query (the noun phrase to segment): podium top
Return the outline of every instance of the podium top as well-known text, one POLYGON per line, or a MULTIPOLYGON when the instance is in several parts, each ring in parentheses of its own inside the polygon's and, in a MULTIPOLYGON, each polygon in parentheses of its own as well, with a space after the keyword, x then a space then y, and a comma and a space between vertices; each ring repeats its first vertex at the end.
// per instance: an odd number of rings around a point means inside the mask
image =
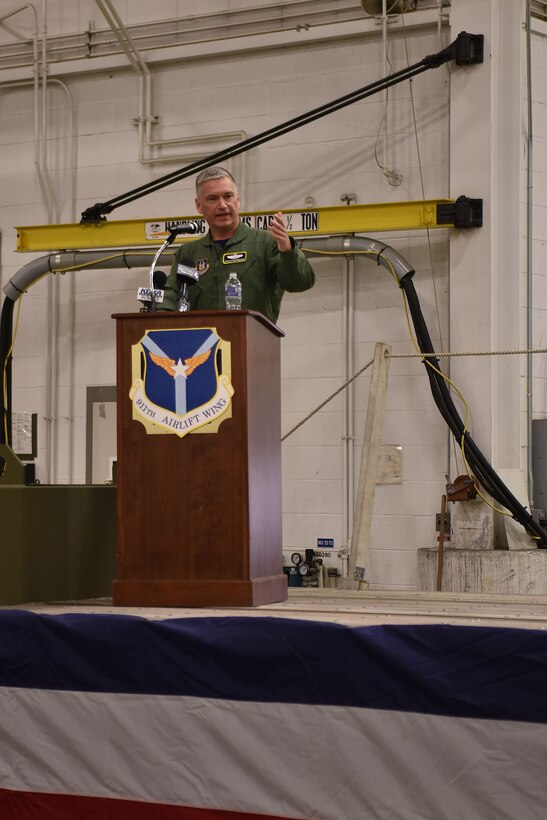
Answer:
POLYGON ((166 317, 172 318, 176 316, 181 317, 191 317, 197 320, 203 319, 209 323, 215 321, 215 317, 251 316, 267 328, 278 337, 284 337, 285 333, 276 325, 261 313, 257 311, 249 310, 219 310, 199 311, 198 310, 185 312, 171 311, 140 312, 136 313, 120 313, 112 314, 112 319, 127 319, 146 318, 147 321, 158 321, 165 320, 166 317))

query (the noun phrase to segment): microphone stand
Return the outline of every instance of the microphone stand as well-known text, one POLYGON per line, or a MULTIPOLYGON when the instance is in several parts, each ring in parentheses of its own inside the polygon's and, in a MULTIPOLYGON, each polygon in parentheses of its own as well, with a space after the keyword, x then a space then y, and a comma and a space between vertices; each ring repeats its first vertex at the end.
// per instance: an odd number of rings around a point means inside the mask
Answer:
POLYGON ((167 247, 174 241, 178 232, 173 230, 157 251, 154 257, 150 268, 149 277, 149 284, 151 300, 150 301, 150 311, 155 312, 157 308, 154 289, 154 276, 155 270, 158 260, 167 247))
POLYGON ((197 229, 197 225, 194 221, 178 227, 171 230, 167 238, 159 248, 154 257, 150 268, 149 277, 149 285, 151 298, 150 305, 150 311, 155 312, 157 308, 154 289, 154 274, 157 263, 160 257, 167 247, 172 244, 177 235, 186 233, 191 234, 196 233, 197 229))
POLYGON ((180 293, 179 298, 177 304, 177 310, 180 312, 187 312, 190 308, 188 297, 188 285, 184 280, 180 285, 180 293))
POLYGON ((188 292, 189 286, 193 284, 199 280, 199 273, 195 269, 190 267, 186 264, 178 262, 177 271, 177 279, 179 286, 179 297, 177 305, 177 310, 180 312, 185 312, 190 309, 190 305, 188 297, 188 292))

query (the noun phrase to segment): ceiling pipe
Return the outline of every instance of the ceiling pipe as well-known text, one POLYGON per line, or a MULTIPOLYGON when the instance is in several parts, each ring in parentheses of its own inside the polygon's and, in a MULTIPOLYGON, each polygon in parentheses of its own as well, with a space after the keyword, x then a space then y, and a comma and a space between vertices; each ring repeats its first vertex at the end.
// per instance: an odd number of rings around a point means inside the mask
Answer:
MULTIPOLYGON (((135 120, 138 130, 139 155, 138 159, 140 164, 147 165, 180 161, 193 161, 201 159, 206 155, 208 149, 203 144, 203 150, 199 151, 199 143, 218 143, 239 141, 246 139, 247 135, 245 131, 220 132, 194 136, 157 140, 152 139, 152 127, 158 118, 153 113, 153 77, 146 61, 110 0, 94 0, 108 23, 122 49, 138 77, 139 87, 139 114, 135 120), (194 151, 186 150, 181 153, 160 156, 157 152, 167 146, 192 146, 194 151)), ((243 168, 240 176, 243 177, 243 168)))

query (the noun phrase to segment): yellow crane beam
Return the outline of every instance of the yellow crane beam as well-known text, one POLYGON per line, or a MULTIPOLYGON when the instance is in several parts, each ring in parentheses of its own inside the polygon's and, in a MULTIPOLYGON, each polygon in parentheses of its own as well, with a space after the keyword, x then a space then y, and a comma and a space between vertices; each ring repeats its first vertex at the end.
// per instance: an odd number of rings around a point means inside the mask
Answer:
MULTIPOLYGON (((456 201, 449 199, 416 201, 314 208, 284 211, 285 221, 290 234, 294 236, 316 236, 346 233, 372 233, 421 229, 454 226, 449 208, 447 217, 446 206, 451 206, 456 201), (441 210, 444 206, 445 212, 441 217, 441 210)), ((21 252, 56 251, 126 247, 143 247, 161 244, 173 228, 190 220, 198 222, 200 235, 207 231, 206 222, 199 216, 177 216, 154 219, 136 219, 120 221, 104 221, 98 224, 54 224, 17 227, 17 250, 21 252)), ((240 217, 252 227, 267 228, 273 211, 243 212, 240 217)), ((184 242, 195 237, 178 236, 176 242, 184 242)))

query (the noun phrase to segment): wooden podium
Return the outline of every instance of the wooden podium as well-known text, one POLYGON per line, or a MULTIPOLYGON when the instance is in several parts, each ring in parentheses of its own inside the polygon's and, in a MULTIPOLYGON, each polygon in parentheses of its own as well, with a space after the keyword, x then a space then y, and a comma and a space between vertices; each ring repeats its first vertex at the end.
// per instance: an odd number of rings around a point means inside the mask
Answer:
POLYGON ((280 339, 282 332, 259 313, 248 311, 164 312, 115 315, 117 326, 117 431, 118 449, 117 476, 117 574, 113 586, 113 605, 128 606, 201 606, 205 607, 258 606, 287 599, 287 579, 282 570, 281 445, 280 412, 280 339), (219 358, 222 374, 229 370, 233 392, 230 409, 215 432, 207 432, 208 425, 183 436, 155 428, 135 413, 134 385, 135 381, 135 349, 143 364, 147 358, 140 342, 146 334, 161 330, 204 329, 213 329, 226 347, 219 358))

